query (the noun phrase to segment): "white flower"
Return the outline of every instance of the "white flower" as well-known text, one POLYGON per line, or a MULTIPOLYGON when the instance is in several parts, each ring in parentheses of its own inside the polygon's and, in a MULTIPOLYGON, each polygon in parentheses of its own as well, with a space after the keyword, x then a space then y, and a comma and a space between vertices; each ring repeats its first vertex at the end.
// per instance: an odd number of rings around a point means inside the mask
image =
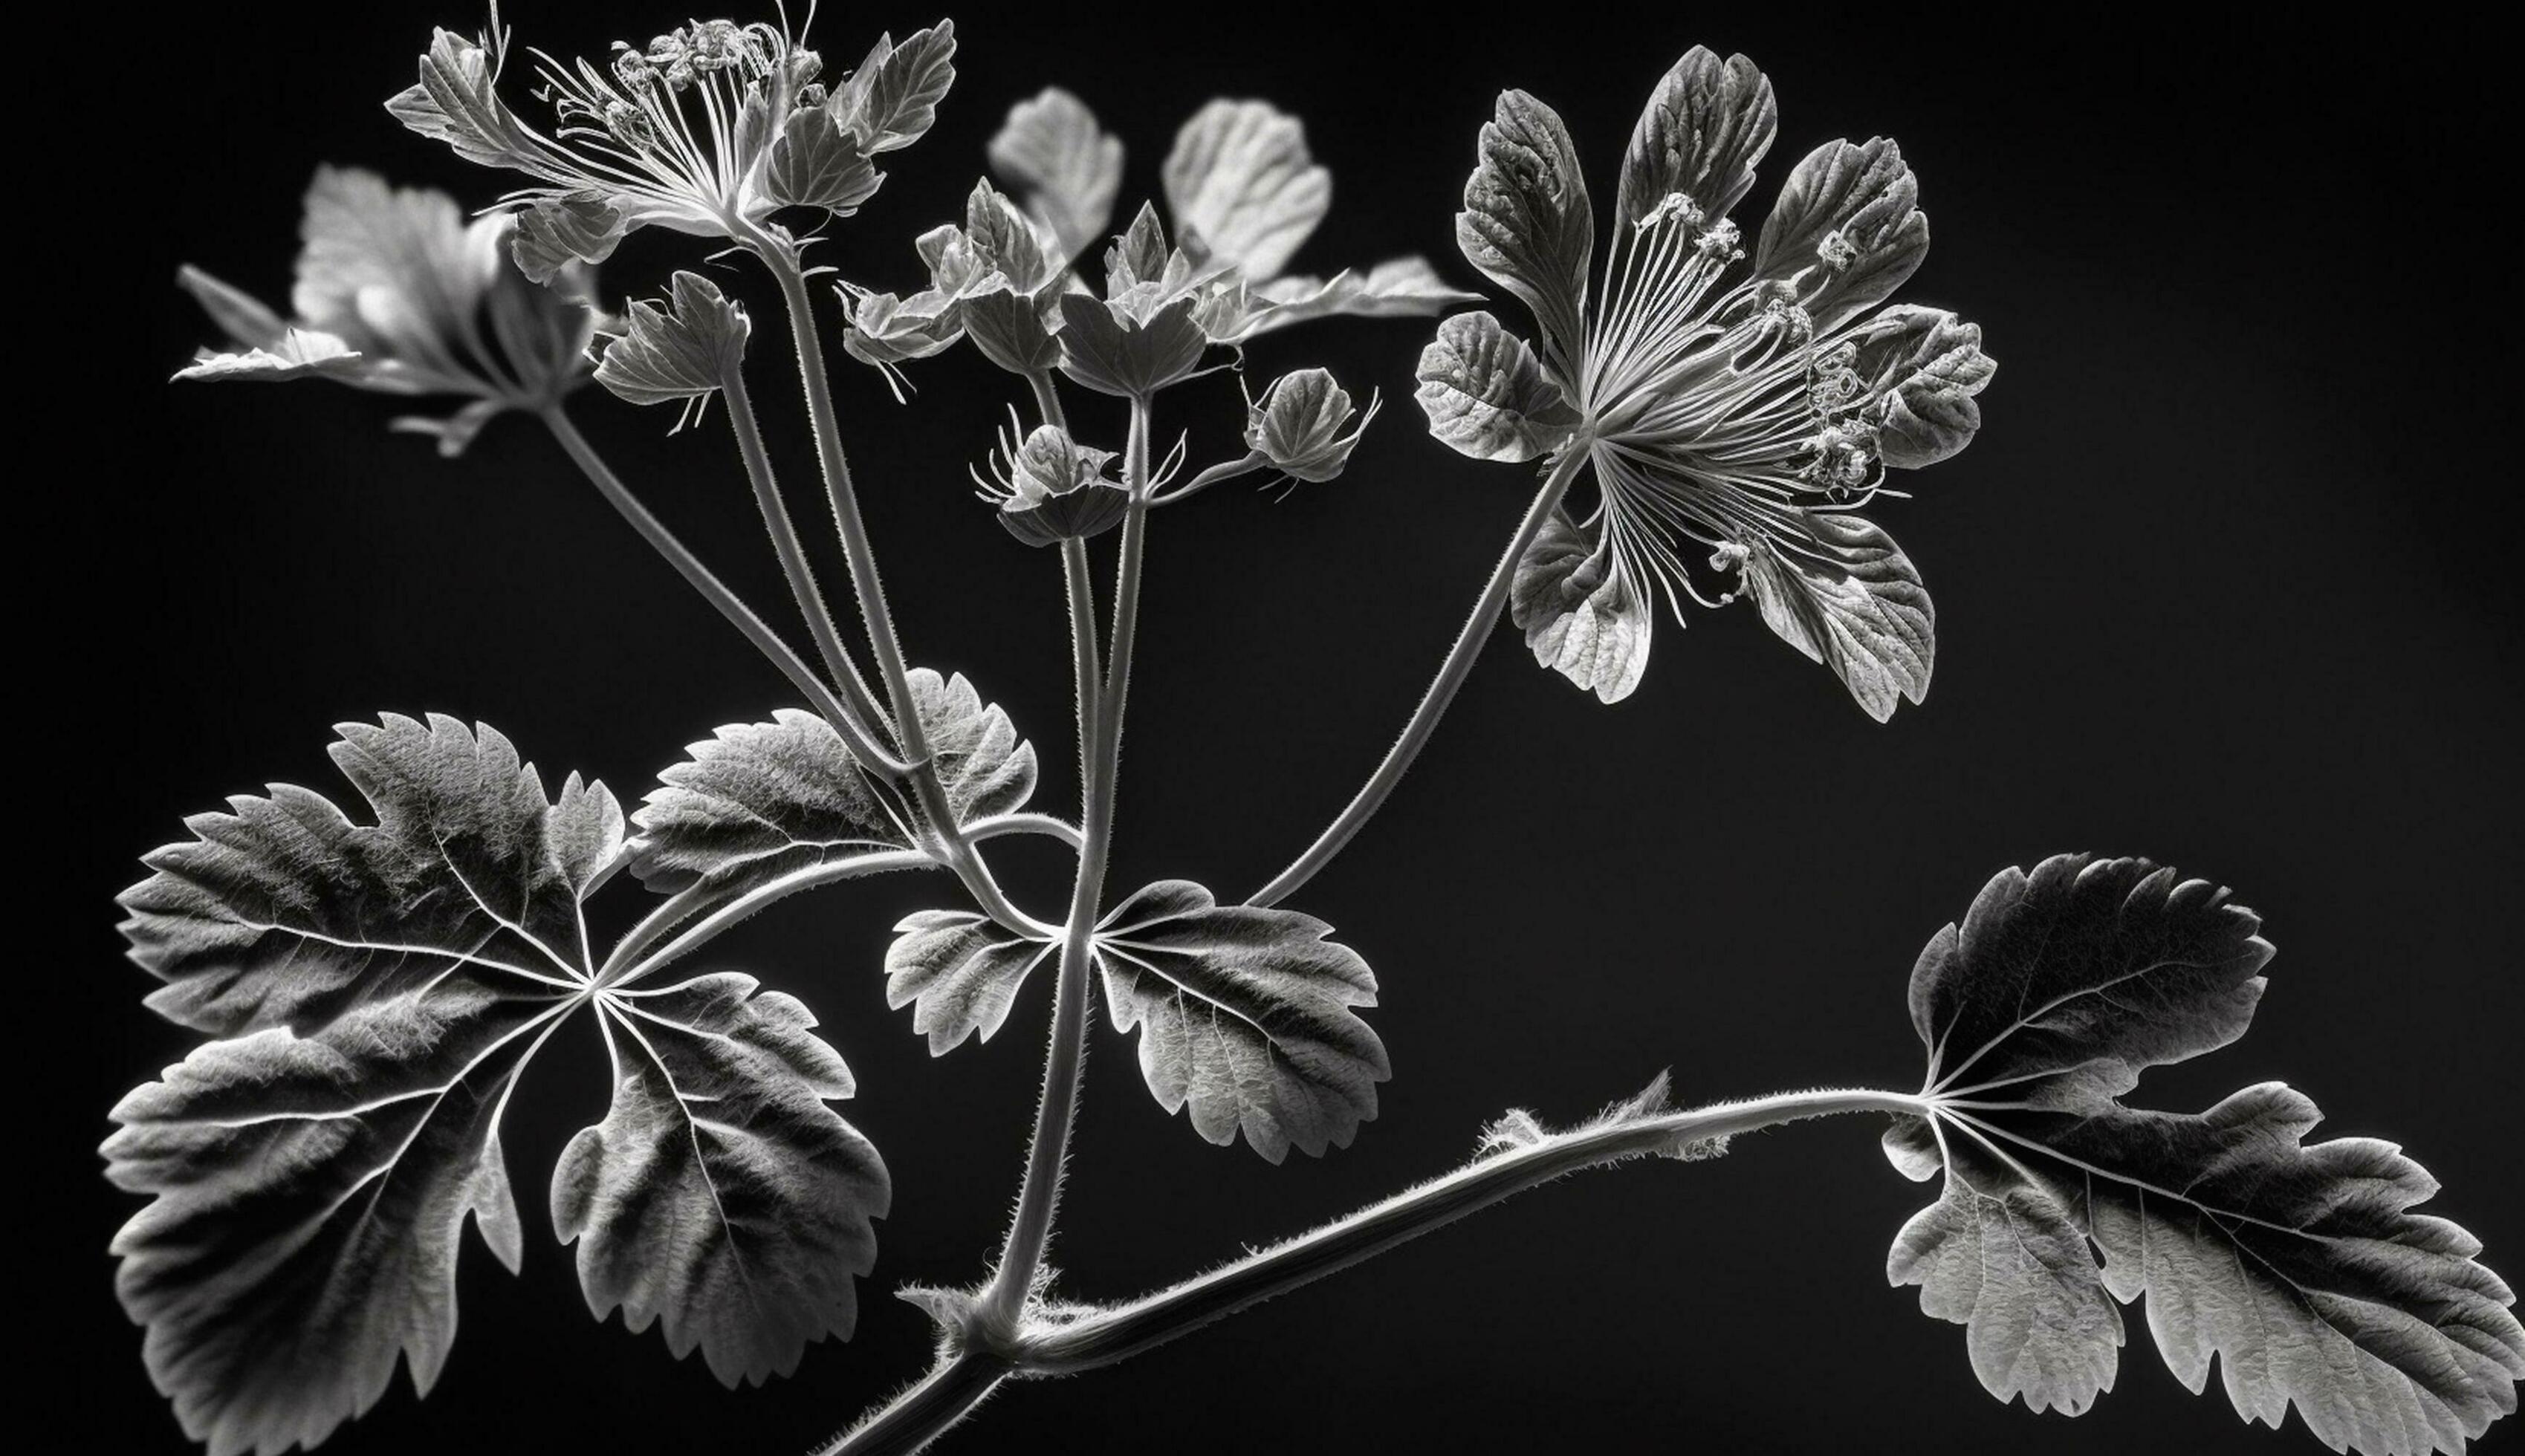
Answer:
POLYGON ((1745 194, 1777 127, 1770 84, 1749 61, 1695 48, 1665 75, 1637 125, 1619 178, 1612 240, 1591 298, 1594 216, 1568 134, 1553 110, 1524 92, 1505 92, 1481 137, 1457 232, 1466 258, 1529 306, 1541 329, 1536 351, 1484 312, 1448 318, 1420 364, 1418 397, 1438 437, 1476 458, 1518 461, 1582 451, 1599 490, 1593 510, 1550 520, 1517 568, 1511 611, 1539 658, 1609 703, 1631 693, 1646 664, 1658 595, 1681 623, 1686 600, 1709 607, 1749 595, 1777 635, 1837 672, 1863 709, 1879 719, 1926 693, 1934 656, 1934 608, 1911 564, 1884 532, 1853 512, 1886 490, 1886 470, 1927 464, 1962 449, 1980 423, 1976 396, 1996 367, 1979 347, 1979 329, 1938 310, 1879 307, 1916 267, 1928 245, 1915 180, 1891 140, 1826 143, 1795 168, 1751 252, 1727 213, 1745 194), (1718 591, 1706 593, 1686 557, 1706 555, 1718 591))
POLYGON ((525 172, 536 181, 504 201, 521 214, 519 264, 539 281, 569 261, 601 262, 634 228, 655 225, 693 235, 756 241, 778 209, 806 208, 848 217, 883 180, 870 157, 909 145, 927 129, 954 76, 952 22, 916 32, 899 46, 882 36, 861 67, 835 87, 817 84, 821 58, 775 26, 715 20, 690 23, 638 47, 618 41, 609 66, 531 53, 556 123, 549 135, 520 120, 497 95, 506 37, 476 41, 440 29, 421 62, 419 82, 389 101, 389 110, 414 130, 448 143, 470 161, 525 172))
POLYGON ((454 199, 430 189, 395 189, 372 171, 320 167, 307 192, 290 319, 190 265, 177 277, 231 340, 225 350, 205 349, 175 377, 194 380, 329 378, 363 389, 397 395, 450 395, 470 400, 451 416, 399 418, 395 427, 435 434, 445 455, 459 454, 484 422, 503 410, 539 410, 580 385, 593 369, 587 351, 599 316, 585 297, 593 277, 573 267, 550 289, 528 282, 505 256, 513 222, 503 216, 468 221, 454 199))

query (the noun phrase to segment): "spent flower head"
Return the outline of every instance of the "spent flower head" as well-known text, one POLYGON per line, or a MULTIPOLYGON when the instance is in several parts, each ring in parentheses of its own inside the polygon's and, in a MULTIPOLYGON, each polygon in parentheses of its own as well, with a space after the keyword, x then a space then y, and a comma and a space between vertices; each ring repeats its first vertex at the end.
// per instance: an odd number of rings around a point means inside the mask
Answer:
POLYGON ((535 180, 503 201, 522 215, 517 249, 520 266, 539 280, 569 261, 602 262, 635 228, 654 225, 698 236, 761 243, 772 213, 794 207, 848 217, 874 192, 883 178, 870 158, 911 144, 925 132, 955 75, 953 23, 943 21, 898 44, 882 35, 861 66, 837 84, 823 84, 821 57, 780 26, 711 19, 677 27, 642 46, 618 41, 608 63, 531 53, 552 127, 542 131, 514 113, 497 91, 508 48, 501 32, 473 40, 441 28, 420 64, 419 82, 389 101, 389 110, 415 131, 445 141, 471 162, 522 171, 535 180))
POLYGON ((1310 367, 1274 379, 1260 399, 1249 403, 1245 438, 1250 451, 1293 482, 1320 483, 1338 477, 1367 425, 1381 408, 1381 400, 1373 395, 1364 413, 1356 410, 1351 397, 1325 368, 1310 367), (1356 415, 1357 426, 1343 432, 1356 415))
POLYGON ((980 498, 997 506, 1002 526, 1028 545, 1047 546, 1062 540, 1092 537, 1119 523, 1129 503, 1125 486, 1108 473, 1115 454, 1076 442, 1058 425, 1046 424, 1024 433, 1013 410, 1008 426, 1000 430, 998 447, 989 460, 989 471, 971 469, 980 498))
POLYGON ((1695 48, 1664 76, 1636 126, 1618 182, 1612 241, 1592 291, 1594 216, 1572 143, 1559 116, 1535 97, 1510 90, 1483 130, 1457 231, 1465 258, 1527 304, 1541 330, 1537 350, 1482 312, 1448 318, 1420 363, 1418 397, 1439 439, 1475 458, 1518 461, 1582 453, 1599 490, 1591 512, 1557 512, 1519 564, 1511 609, 1538 658, 1609 703, 1632 692, 1647 661, 1656 595, 1682 620, 1685 601, 1711 607, 1749 595, 1777 635, 1832 668, 1875 718, 1925 695, 1934 656, 1934 609, 1913 566, 1883 531, 1854 512, 1887 490, 1887 470, 1927 465, 1963 448, 1980 423, 1975 397, 1995 371, 1974 327, 1940 310, 1881 306, 1920 264, 1929 236, 1914 178, 1892 140, 1827 143, 1798 165, 1751 247, 1729 217, 1777 130, 1771 86, 1750 61, 1695 48))
POLYGON ((205 349, 175 377, 190 380, 278 380, 318 376, 387 395, 453 395, 470 400, 449 417, 409 416, 394 427, 434 434, 445 455, 459 455, 488 418, 506 410, 538 410, 558 400, 590 377, 588 347, 601 316, 589 301, 593 275, 577 265, 556 272, 552 288, 531 285, 506 257, 514 222, 504 216, 467 220, 454 199, 436 190, 393 187, 372 171, 322 166, 306 192, 290 318, 196 267, 183 267, 177 280, 230 337, 227 349, 205 349))

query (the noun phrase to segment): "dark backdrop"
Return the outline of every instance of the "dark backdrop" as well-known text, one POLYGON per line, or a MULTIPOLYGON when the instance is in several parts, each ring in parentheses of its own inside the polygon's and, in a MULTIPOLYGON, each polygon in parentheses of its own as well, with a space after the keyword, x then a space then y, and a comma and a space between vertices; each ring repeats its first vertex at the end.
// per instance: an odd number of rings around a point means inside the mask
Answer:
MULTIPOLYGON (((1783 131, 1750 210, 1820 140, 1895 133, 1919 170, 1938 244, 1906 296, 1964 311, 2002 363, 1980 442, 1879 513, 1918 559, 1942 609, 1936 691, 1881 728, 1741 609, 1664 628, 1638 696, 1609 711, 1539 669, 1505 631, 1388 812, 1299 899, 1372 958, 1397 1074, 1354 1148, 1274 1169, 1159 1113, 1121 1042, 1098 1033, 1058 1258, 1085 1296, 1131 1293, 1448 1167, 1504 1105, 1570 1120, 1669 1066, 1686 1100, 1918 1075, 1903 987, 1915 948, 1998 867, 2072 848, 2146 854, 2238 886, 2283 950, 2252 1037, 2143 1091, 2173 1107, 2283 1076, 2335 1109, 2330 1131, 2393 1135, 2449 1183, 2441 1201, 2513 1274, 2525 1242, 2513 1147, 2520 711, 2512 569, 2514 235, 2495 222, 2512 166, 2487 110, 2486 36, 2416 19, 2395 39, 2188 18, 2032 31, 1878 7, 1862 20, 1742 6, 1647 24, 1561 4, 1519 21, 1273 4, 1135 16, 1097 6, 963 13, 962 76, 936 129, 821 257, 855 278, 909 289, 914 232, 952 215, 1007 104, 1055 79, 1082 93, 1132 146, 1127 200, 1149 192, 1175 122, 1210 94, 1263 95, 1299 112, 1341 185, 1310 268, 1425 250, 1461 282, 1448 221, 1494 92, 1521 84, 1562 108, 1603 194, 1638 106, 1666 63, 1695 41, 1751 52, 1779 87, 1783 131)), ((19 1081, 43 1156, 19 1170, 45 1219, 39 1384, 103 1450, 179 1446, 112 1294, 104 1240, 134 1205, 96 1176, 107 1107, 187 1043, 141 1009, 110 899, 185 813, 274 779, 347 793, 322 755, 334 720, 435 708, 497 723, 551 773, 581 767, 633 800, 685 742, 783 702, 781 688, 523 423, 500 421, 459 465, 383 429, 389 403, 335 390, 163 387, 207 326, 167 284, 179 259, 283 297, 300 188, 318 161, 360 163, 487 203, 507 184, 400 130, 380 109, 447 9, 299 5, 162 18, 135 53, 82 54, 51 202, 21 357, 59 372, 20 438, 81 447, 19 473, 21 571, 55 575, 19 633, 65 661, 23 706, 43 827, 41 1082, 19 1081)), ((955 1449, 1560 1449, 2313 1450, 2180 1390, 2133 1323, 2119 1389, 2075 1422, 1998 1406, 1973 1382, 1961 1335, 1883 1284, 1885 1244, 1922 1195, 1879 1159, 1869 1119, 1749 1138, 1722 1163, 1633 1167, 1558 1186, 1110 1374, 1007 1391, 955 1449)), ((1263 372, 1319 361, 1392 404, 1343 479, 1272 504, 1238 486, 1157 521, 1114 885, 1183 874, 1239 894, 1278 868, 1345 800, 1406 715, 1526 498, 1523 472, 1465 461, 1424 439, 1409 391, 1424 321, 1310 326, 1256 350, 1263 372)), ((1002 1232, 1040 1067, 1041 977, 1001 1038, 935 1063, 880 997, 876 963, 893 920, 948 892, 908 877, 795 901, 722 941, 713 958, 807 995, 862 1082, 848 1114, 883 1147, 899 1187, 856 1343, 814 1348, 796 1378, 739 1394, 583 1312, 567 1252, 536 1232, 513 1280, 468 1237, 462 1338, 429 1401, 402 1383, 332 1450, 803 1448, 922 1364, 922 1320, 886 1289, 971 1277, 1002 1232)), ((913 370, 922 393, 898 407, 864 368, 837 365, 868 515, 916 657, 971 673, 1043 746, 1047 807, 1072 803, 1058 571, 993 528, 967 490, 1008 381, 963 352, 913 370)), ((778 592, 724 437, 590 396, 581 413, 656 506, 762 602, 778 592)), ((598 1108, 600 1053, 562 1038, 509 1141, 530 1231, 558 1142, 598 1108)), ((520 36, 569 55, 681 13, 516 4, 520 36)), ((827 8, 815 37, 837 65, 929 11, 827 8)), ((638 244, 607 285, 650 292, 689 249, 638 244)), ((758 395, 792 443, 800 413, 767 346, 758 395)), ((1235 416, 1223 383, 1185 424, 1215 454, 1235 416)), ((1011 851, 1019 891, 1049 902, 1060 866, 1011 851)))

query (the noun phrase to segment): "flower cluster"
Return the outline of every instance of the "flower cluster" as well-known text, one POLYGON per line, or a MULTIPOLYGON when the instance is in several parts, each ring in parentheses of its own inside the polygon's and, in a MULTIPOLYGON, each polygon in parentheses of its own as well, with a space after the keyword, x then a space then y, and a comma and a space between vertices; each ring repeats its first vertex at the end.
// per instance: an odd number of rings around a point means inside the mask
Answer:
POLYGON ((778 27, 713 20, 679 27, 639 48, 618 41, 610 65, 532 54, 556 122, 549 135, 522 121, 497 94, 506 37, 471 39, 441 29, 421 61, 419 82, 390 101, 389 110, 416 132, 447 142, 469 161, 522 171, 535 180, 504 201, 521 216, 516 251, 521 267, 540 281, 570 262, 602 262, 631 230, 646 226, 756 244, 771 238, 769 216, 792 207, 847 217, 875 192, 883 176, 869 159, 909 145, 926 131, 955 74, 953 23, 943 22, 897 44, 882 36, 860 67, 837 84, 823 85, 821 57, 778 27))
POLYGON ((1418 398, 1438 438, 1476 458, 1587 465, 1600 489, 1591 512, 1558 512, 1535 539, 1516 574, 1512 613, 1539 658, 1609 703, 1632 692, 1647 662, 1657 595, 1681 622, 1685 600, 1708 607, 1750 596, 1778 636, 1834 670, 1875 718, 1926 693, 1934 655, 1934 608, 1911 564, 1885 533, 1854 512, 1886 490, 1887 469, 1924 466, 1961 450, 1980 423, 1975 398, 1995 370, 1974 327, 1940 310, 1882 306, 1926 254, 1928 231, 1914 178, 1892 140, 1827 143, 1796 167, 1752 248, 1729 218, 1777 129, 1771 86, 1751 62, 1695 48, 1664 76, 1636 127, 1618 182, 1612 242, 1593 291, 1594 218, 1586 185, 1560 118, 1525 92, 1506 92, 1481 137, 1457 232, 1465 258, 1527 304, 1541 330, 1538 350, 1481 312, 1448 318, 1420 363, 1418 398), (1713 592, 1697 583, 1685 541, 1707 552, 1713 592))
POLYGON ((386 395, 452 395, 470 400, 451 416, 399 418, 395 427, 434 434, 445 455, 459 455, 486 421, 503 411, 544 409, 585 381, 592 370, 587 351, 601 318, 588 298, 593 280, 581 267, 556 270, 549 288, 530 284, 505 257, 515 223, 504 216, 466 220, 455 200, 435 190, 395 188, 371 171, 326 167, 319 169, 306 194, 290 319, 196 267, 184 267, 177 279, 230 338, 226 350, 204 349, 176 377, 191 380, 280 380, 319 376, 386 395))

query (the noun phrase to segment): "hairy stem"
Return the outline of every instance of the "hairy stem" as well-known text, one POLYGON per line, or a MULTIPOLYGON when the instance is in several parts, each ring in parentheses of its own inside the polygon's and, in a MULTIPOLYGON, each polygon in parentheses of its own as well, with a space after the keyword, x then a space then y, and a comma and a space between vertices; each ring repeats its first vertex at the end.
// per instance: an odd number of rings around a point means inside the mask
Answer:
POLYGON ((792 244, 765 236, 754 245, 782 291, 827 497, 873 653, 891 704, 899 744, 909 764, 914 791, 948 862, 982 910, 1005 928, 1030 937, 1051 929, 1012 904, 965 832, 939 779, 909 682, 909 675, 855 491, 839 428, 809 289, 792 244))
POLYGON ((1050 1243, 1082 1072, 1090 990, 1091 945, 1112 840, 1121 729, 1135 636, 1150 490, 1148 403, 1134 401, 1126 458, 1126 484, 1130 492, 1117 569, 1110 664, 1100 687, 1095 673, 1092 597, 1083 579, 1084 550, 1070 558, 1074 663, 1081 695, 1085 798, 1078 867, 1058 963, 1052 1033, 1039 1107, 1017 1203, 1001 1260, 979 1301, 979 1317, 989 1329, 1015 1332, 1050 1243))
POLYGON ((1352 801, 1304 853, 1247 900, 1258 907, 1275 904, 1302 887, 1337 855, 1383 803, 1411 766, 1470 671, 1507 604, 1517 563, 1550 517, 1585 461, 1586 451, 1573 445, 1557 461, 1501 558, 1442 666, 1393 747, 1352 801))
MULTIPOLYGON (((856 664, 841 640, 780 493, 740 370, 730 366, 722 381, 722 393, 738 448, 776 556, 829 675, 842 692, 858 719, 856 740, 872 739, 886 722, 856 664)), ((884 754, 870 765, 888 777, 901 777, 908 765, 891 754, 884 754)))
POLYGON ((878 755, 873 761, 893 761, 866 739, 853 714, 812 668, 648 510, 631 494, 556 403, 538 412, 550 431, 598 491, 671 566, 748 639, 843 736, 854 752, 878 755))
POLYGON ((814 1456, 910 1456, 924 1449, 982 1403, 1010 1374, 1005 1361, 977 1350, 966 1350, 940 1361, 922 1379, 868 1415, 837 1438, 817 1448, 814 1456))
POLYGON ((1919 1097, 1891 1092, 1833 1090, 1782 1094, 1672 1113, 1617 1117, 1503 1150, 1342 1219, 1151 1295, 1026 1332, 1012 1354, 1020 1376, 1064 1376, 1115 1363, 1279 1294, 1325 1277, 1519 1193, 1574 1172, 1809 1118, 1851 1112, 1918 1112, 1919 1097))

